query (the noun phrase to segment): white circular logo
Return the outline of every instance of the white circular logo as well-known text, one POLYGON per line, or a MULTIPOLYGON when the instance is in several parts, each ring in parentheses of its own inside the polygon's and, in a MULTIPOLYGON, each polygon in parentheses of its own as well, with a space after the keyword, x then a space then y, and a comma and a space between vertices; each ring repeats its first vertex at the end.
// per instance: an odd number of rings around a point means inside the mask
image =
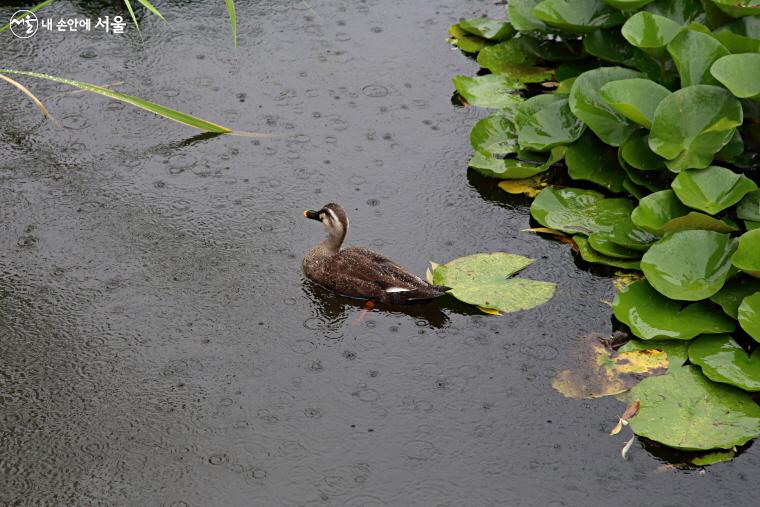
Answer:
POLYGON ((38 20, 36 16, 33 12, 26 10, 19 10, 11 16, 10 25, 10 30, 16 37, 24 39, 34 36, 38 29, 38 20))

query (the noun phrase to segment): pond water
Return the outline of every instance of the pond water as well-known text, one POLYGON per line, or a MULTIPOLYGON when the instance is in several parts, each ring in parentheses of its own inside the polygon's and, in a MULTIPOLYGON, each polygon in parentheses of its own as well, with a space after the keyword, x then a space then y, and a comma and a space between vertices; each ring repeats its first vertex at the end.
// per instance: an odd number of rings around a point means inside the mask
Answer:
MULTIPOLYGON (((579 333, 611 332, 610 278, 575 261, 567 246, 520 231, 529 226, 528 200, 507 197, 492 183, 467 174, 469 128, 483 112, 451 105, 451 76, 476 72, 477 66, 446 45, 446 28, 459 17, 504 12, 493 1, 291 0, 238 2, 239 48, 233 51, 224 1, 157 2, 172 26, 150 15, 141 17, 142 45, 130 25, 126 34, 40 32, 26 42, 0 33, 4 67, 38 71, 104 84, 242 130, 289 135, 272 140, 198 136, 192 130, 120 104, 43 81, 22 80, 42 98, 60 124, 44 122, 31 104, 11 86, 0 88, 0 505, 345 506, 600 506, 755 505, 760 452, 754 445, 733 461, 700 471, 676 470, 636 442, 625 462, 619 452, 626 438, 606 436, 625 405, 613 399, 585 402, 564 399, 549 385, 557 370, 573 365, 579 333), (441 262, 475 252, 504 250, 538 259, 524 275, 560 284, 556 298, 535 310, 499 317, 480 316, 449 298, 401 312, 379 308, 357 323, 361 305, 329 294, 305 281, 299 267, 303 253, 323 236, 322 228, 301 214, 332 200, 344 204, 352 222, 348 242, 374 248, 421 274, 429 260, 441 262)), ((126 16, 117 3, 62 0, 42 11, 49 17, 126 16)))

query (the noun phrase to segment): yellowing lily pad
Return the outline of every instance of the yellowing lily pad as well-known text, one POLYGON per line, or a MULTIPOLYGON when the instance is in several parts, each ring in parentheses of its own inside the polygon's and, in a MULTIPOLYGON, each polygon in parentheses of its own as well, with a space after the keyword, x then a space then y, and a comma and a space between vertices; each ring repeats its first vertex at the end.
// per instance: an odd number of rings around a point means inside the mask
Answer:
POLYGON ((688 358, 688 342, 675 340, 642 340, 632 339, 618 349, 619 352, 627 352, 639 350, 659 350, 663 351, 667 354, 668 362, 668 369, 670 370, 679 368, 685 364, 688 358))
POLYGON ((677 449, 692 450, 729 449, 743 444, 760 435, 760 406, 745 392, 730 386, 713 382, 706 378, 697 366, 684 366, 665 375, 647 378, 632 388, 629 396, 631 400, 640 400, 639 413, 629 421, 633 431, 638 435, 677 449))
POLYGON ((512 194, 522 194, 531 197, 535 197, 544 188, 548 185, 546 177, 543 175, 538 175, 531 178, 521 179, 505 180, 499 183, 499 187, 506 192, 512 194))
POLYGON ((437 267, 433 272, 434 284, 451 287, 449 294, 466 303, 506 313, 530 309, 545 303, 553 297, 556 287, 555 283, 510 277, 533 263, 532 259, 503 252, 481 253, 459 258, 437 267))

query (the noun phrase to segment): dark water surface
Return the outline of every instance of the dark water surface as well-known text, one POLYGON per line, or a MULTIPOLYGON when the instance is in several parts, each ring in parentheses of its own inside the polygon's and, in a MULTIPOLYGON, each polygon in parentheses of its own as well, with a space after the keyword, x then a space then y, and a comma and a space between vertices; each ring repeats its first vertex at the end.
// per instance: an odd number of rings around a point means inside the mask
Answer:
MULTIPOLYGON (((755 445, 732 462, 699 471, 676 471, 635 443, 627 462, 618 453, 626 438, 606 436, 625 406, 614 399, 584 402, 563 399, 549 385, 557 370, 571 365, 578 333, 610 331, 611 281, 576 263, 567 246, 519 231, 530 225, 526 200, 509 200, 492 184, 466 175, 469 127, 483 112, 451 106, 451 76, 478 68, 445 43, 447 25, 460 16, 503 13, 492 1, 312 0, 238 1, 240 47, 234 53, 223 1, 155 2, 171 22, 171 29, 152 15, 142 18, 143 46, 135 35, 41 32, 26 42, 1 33, 2 66, 52 73, 101 84, 125 82, 117 88, 239 129, 299 135, 292 138, 260 141, 243 137, 194 138, 189 129, 106 99, 45 82, 23 79, 45 102, 63 127, 45 121, 15 88, 0 88, 0 505, 345 506, 604 506, 755 505, 760 453, 755 445), (441 262, 479 251, 506 250, 538 259, 524 275, 559 283, 557 297, 538 309, 498 318, 472 314, 451 299, 401 313, 378 311, 354 325, 360 307, 309 285, 300 272, 300 256, 323 235, 320 225, 304 220, 300 212, 334 200, 345 204, 352 222, 349 242, 375 248, 422 274, 429 259, 441 262)), ((123 13, 117 3, 62 0, 43 11, 50 16, 93 17, 123 13)))

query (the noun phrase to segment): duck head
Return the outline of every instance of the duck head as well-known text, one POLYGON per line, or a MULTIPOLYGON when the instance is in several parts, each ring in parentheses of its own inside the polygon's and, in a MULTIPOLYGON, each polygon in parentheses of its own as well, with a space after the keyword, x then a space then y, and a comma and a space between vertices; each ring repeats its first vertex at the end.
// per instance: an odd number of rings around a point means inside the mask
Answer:
POLYGON ((327 238, 324 243, 328 249, 334 252, 338 251, 348 231, 349 223, 345 210, 338 203, 327 203, 324 207, 317 211, 311 210, 304 211, 304 217, 322 222, 327 233, 327 238))

